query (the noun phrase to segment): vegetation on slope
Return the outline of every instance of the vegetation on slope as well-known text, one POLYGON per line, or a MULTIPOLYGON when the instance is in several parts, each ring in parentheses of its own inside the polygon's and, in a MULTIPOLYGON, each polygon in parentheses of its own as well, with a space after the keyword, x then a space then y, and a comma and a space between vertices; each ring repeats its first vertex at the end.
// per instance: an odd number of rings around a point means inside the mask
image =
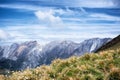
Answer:
POLYGON ((98 54, 86 54, 80 57, 74 57, 76 56, 63 60, 58 59, 53 61, 51 65, 48 66, 44 65, 35 69, 28 69, 23 71, 13 72, 11 75, 7 76, 0 75, 0 80, 120 80, 120 47, 119 49, 113 50, 103 51, 98 54))

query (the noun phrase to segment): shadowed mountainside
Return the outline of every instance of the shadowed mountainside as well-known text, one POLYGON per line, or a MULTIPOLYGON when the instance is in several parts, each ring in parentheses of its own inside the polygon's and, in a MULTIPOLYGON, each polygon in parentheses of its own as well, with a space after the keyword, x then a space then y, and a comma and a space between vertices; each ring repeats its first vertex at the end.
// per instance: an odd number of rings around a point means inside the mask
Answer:
POLYGON ((115 49, 113 48, 117 49, 115 48, 120 48, 120 35, 118 35, 118 36, 114 38, 110 41, 102 46, 97 50, 94 52, 104 51, 102 50, 111 49, 115 49))

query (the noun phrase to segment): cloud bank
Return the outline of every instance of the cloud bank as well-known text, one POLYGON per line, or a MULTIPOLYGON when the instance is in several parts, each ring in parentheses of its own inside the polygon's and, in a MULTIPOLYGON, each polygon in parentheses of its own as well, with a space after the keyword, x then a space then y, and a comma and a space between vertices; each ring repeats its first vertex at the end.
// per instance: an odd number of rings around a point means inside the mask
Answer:
POLYGON ((1 29, 0 30, 0 40, 4 40, 8 38, 9 36, 10 35, 1 29))

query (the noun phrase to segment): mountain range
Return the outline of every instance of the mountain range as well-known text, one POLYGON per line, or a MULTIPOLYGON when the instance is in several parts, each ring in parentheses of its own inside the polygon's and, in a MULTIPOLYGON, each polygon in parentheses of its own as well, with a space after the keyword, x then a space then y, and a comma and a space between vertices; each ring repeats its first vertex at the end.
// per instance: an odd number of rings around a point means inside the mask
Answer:
POLYGON ((36 41, 30 41, 19 44, 20 43, 13 43, 12 45, 4 46, 0 46, 0 69, 18 70, 23 70, 27 68, 34 68, 40 65, 47 64, 45 65, 49 65, 53 60, 58 58, 63 59, 68 58, 72 56, 79 56, 84 54, 85 53, 89 53, 94 52, 100 48, 100 47, 104 45, 110 41, 111 41, 111 38, 102 38, 104 39, 96 38, 92 38, 94 39, 89 39, 84 41, 80 43, 76 43, 71 41, 53 41, 49 43, 44 46, 42 46, 36 41))

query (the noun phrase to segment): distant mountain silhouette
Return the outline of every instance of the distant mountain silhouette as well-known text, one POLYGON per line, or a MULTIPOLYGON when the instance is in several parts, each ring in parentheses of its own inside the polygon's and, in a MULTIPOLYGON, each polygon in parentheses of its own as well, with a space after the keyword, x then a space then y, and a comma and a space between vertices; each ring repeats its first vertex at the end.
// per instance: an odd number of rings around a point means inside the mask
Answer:
POLYGON ((107 49, 111 49, 118 48, 120 47, 120 35, 118 35, 118 36, 112 39, 112 40, 105 44, 95 51, 96 52, 102 51, 107 49))

